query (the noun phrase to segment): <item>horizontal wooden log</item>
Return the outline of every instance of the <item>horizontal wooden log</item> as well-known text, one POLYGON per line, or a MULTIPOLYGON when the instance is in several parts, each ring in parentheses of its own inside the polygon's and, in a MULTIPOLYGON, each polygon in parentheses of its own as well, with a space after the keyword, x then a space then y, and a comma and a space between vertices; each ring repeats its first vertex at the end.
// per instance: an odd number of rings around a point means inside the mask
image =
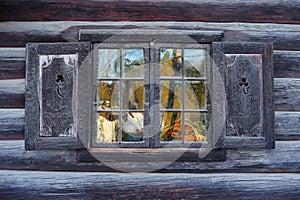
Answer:
POLYGON ((67 1, 63 2, 56 0, 51 2, 44 0, 38 2, 34 1, 26 1, 24 2, 15 0, 13 1, 5 1, 1 3, 0 15, 0 21, 52 21, 67 20, 90 21, 181 21, 206 21, 233 22, 237 21, 246 22, 262 22, 291 23, 300 24, 299 10, 300 4, 298 1, 277 1, 273 2, 265 0, 261 1, 249 1, 235 0, 225 2, 220 0, 204 0, 200 1, 188 0, 183 1, 175 0, 171 2, 166 0, 162 1, 155 0, 155 1, 130 0, 118 1, 109 0, 103 1, 67 1))
POLYGON ((9 140, 18 139, 24 139, 24 126, 25 124, 24 109, 0 109, 0 140, 11 139, 9 140))
POLYGON ((300 98, 299 100, 300 94, 300 79, 279 78, 274 80, 274 84, 275 106, 275 110, 280 111, 300 111, 300 98))
POLYGON ((0 169, 3 170, 8 169, 37 170, 55 170, 59 171, 63 170, 82 171, 122 171, 126 172, 137 171, 148 171, 154 170, 160 172, 187 172, 191 173, 202 172, 300 172, 300 141, 276 141, 276 149, 266 150, 239 150, 237 149, 227 150, 226 155, 226 161, 198 162, 174 162, 170 163, 158 162, 136 162, 132 161, 124 162, 78 162, 75 150, 49 150, 25 151, 24 141, 12 140, 14 141, 9 141, 1 140, 0 145, 1 149, 0 154, 0 169))
MULTIPOLYGON (((277 78, 274 80, 275 100, 276 111, 300 111, 300 99, 298 98, 300 95, 300 79, 281 78, 277 78)), ((14 80, 0 80, 0 108, 24 108, 24 103, 25 99, 24 95, 25 91, 25 79, 16 79, 14 80)))
MULTIPOLYGON (((0 139, 24 139, 24 123, 25 115, 24 109, 0 109, 0 139)), ((275 112, 275 134, 276 140, 300 140, 300 112, 275 112)))
POLYGON ((300 78, 300 51, 274 51, 273 57, 274 65, 274 76, 277 78, 300 78))
POLYGON ((141 174, 101 173, 57 172, 16 171, 8 171, 4 170, 0 172, 0 182, 1 186, 0 190, 0 194, 3 199, 75 199, 93 199, 97 198, 106 199, 209 199, 292 199, 297 199, 300 194, 300 174, 290 174, 270 173, 266 174, 252 173, 234 173, 202 174, 171 174, 145 173, 141 174))
POLYGON ((224 40, 226 41, 237 42, 241 41, 254 42, 273 42, 273 48, 276 50, 295 50, 299 51, 300 49, 300 42, 299 33, 295 32, 288 32, 284 31, 280 32, 273 32, 265 31, 267 32, 249 31, 226 31, 224 35, 224 40))
POLYGON ((275 130, 276 140, 296 140, 296 139, 300 140, 300 112, 276 112, 275 119, 275 130))
POLYGON ((133 29, 148 28, 160 30, 163 29, 171 29, 175 30, 179 29, 188 30, 204 30, 209 31, 213 30, 220 31, 225 31, 225 40, 230 41, 252 41, 257 42, 259 41, 274 42, 275 49, 284 50, 299 50, 299 39, 298 34, 300 30, 300 25, 272 24, 261 24, 239 23, 217 23, 185 22, 187 23, 179 22, 113 22, 107 23, 109 22, 5 22, 0 25, 0 46, 7 47, 24 47, 26 43, 33 42, 65 42, 78 40, 79 29, 133 29))
MULTIPOLYGON (((25 48, 0 48, 0 79, 8 79, 25 78, 25 48)), ((300 78, 300 51, 274 51, 273 57, 274 57, 274 71, 275 78, 300 78)))
POLYGON ((0 48, 0 80, 7 79, 16 79, 25 78, 25 48, 0 48))
POLYGON ((25 90, 25 80, 23 79, 17 79, 13 80, 0 80, 0 108, 24 108, 25 104, 25 94, 24 96, 25 90))

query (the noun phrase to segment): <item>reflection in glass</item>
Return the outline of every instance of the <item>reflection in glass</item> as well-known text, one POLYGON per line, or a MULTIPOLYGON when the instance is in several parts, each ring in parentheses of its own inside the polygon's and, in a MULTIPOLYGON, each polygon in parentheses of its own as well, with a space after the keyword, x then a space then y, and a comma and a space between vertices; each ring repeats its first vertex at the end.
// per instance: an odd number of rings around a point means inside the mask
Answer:
POLYGON ((97 133, 97 142, 117 142, 118 140, 118 132, 119 126, 118 113, 108 112, 101 112, 103 113, 98 113, 97 126, 98 124, 97 133))
POLYGON ((144 81, 123 81, 123 109, 138 110, 142 110, 144 107, 144 81))
POLYGON ((198 142, 205 141, 206 137, 206 115, 205 113, 193 112, 185 112, 184 115, 184 141, 187 142, 198 142))
POLYGON ((143 141, 144 123, 144 113, 142 112, 126 112, 122 114, 122 141, 143 141))
POLYGON ((117 81, 99 81, 98 84, 98 109, 118 109, 119 107, 119 82, 117 81))
POLYGON ((205 73, 206 63, 206 54, 204 49, 184 49, 184 65, 185 77, 205 77, 206 71, 205 73))
POLYGON ((181 76, 182 72, 182 67, 181 50, 179 49, 161 49, 160 52, 160 75, 163 76, 181 76))
POLYGON ((99 49, 99 58, 98 63, 99 61, 98 67, 99 65, 98 74, 98 78, 102 78, 106 77, 111 78, 115 78, 120 77, 120 50, 118 49, 99 49))
POLYGON ((185 109, 205 109, 206 107, 206 88, 205 81, 186 81, 185 84, 185 96, 184 94, 185 102, 185 109))
POLYGON ((161 112, 160 117, 160 140, 163 141, 181 141, 181 112, 161 112))
POLYGON ((143 69, 144 67, 144 54, 143 49, 124 49, 123 60, 123 76, 126 77, 143 77, 144 75, 143 69))
POLYGON ((165 81, 160 81, 160 92, 161 104, 161 108, 166 109, 179 109, 181 108, 182 92, 182 81, 172 80, 163 80, 165 81))

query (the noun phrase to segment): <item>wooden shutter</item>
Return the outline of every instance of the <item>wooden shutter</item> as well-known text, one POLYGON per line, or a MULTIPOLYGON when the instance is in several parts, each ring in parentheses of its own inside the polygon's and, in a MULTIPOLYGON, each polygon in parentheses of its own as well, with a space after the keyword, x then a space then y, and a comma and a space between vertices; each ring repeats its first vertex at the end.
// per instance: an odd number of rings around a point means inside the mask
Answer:
MULTIPOLYGON (((90 61, 89 57, 90 43, 29 43, 27 47, 26 78, 26 87, 25 122, 25 147, 27 150, 40 149, 65 148, 76 148, 78 145, 78 131, 77 112, 78 106, 77 94, 79 82, 84 79, 88 67, 86 63, 90 61)), ((86 93, 89 93, 87 89, 86 93)))
POLYGON ((225 126, 218 142, 219 145, 228 148, 274 148, 274 114, 273 91, 273 78, 272 47, 272 43, 228 43, 213 43, 213 54, 214 66, 220 74, 225 90, 226 97, 225 110, 225 126))

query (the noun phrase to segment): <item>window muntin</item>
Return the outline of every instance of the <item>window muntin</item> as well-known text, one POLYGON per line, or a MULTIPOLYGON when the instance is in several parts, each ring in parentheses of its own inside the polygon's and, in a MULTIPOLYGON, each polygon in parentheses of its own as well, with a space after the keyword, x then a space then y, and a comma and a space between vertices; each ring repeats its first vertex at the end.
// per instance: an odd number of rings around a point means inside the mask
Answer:
POLYGON ((207 85, 208 77, 207 76, 207 72, 210 68, 209 56, 209 45, 189 44, 161 43, 156 46, 157 53, 156 54, 159 59, 156 66, 159 70, 155 79, 159 84, 159 110, 158 108, 155 114, 156 118, 156 124, 158 131, 155 142, 157 147, 167 146, 170 147, 178 147, 182 146, 187 147, 200 147, 203 142, 207 142, 206 138, 209 136, 208 130, 208 121, 210 112, 207 107, 209 100, 207 85))
POLYGON ((209 57, 209 45, 181 44, 173 44, 165 44, 151 48, 134 44, 122 46, 118 44, 95 45, 94 56, 94 65, 98 75, 96 81, 97 86, 96 91, 97 113, 96 118, 97 122, 93 129, 96 133, 92 138, 92 147, 150 147, 160 147, 170 143, 176 143, 175 146, 201 146, 201 143, 206 142, 207 128, 207 103, 206 72, 208 69, 207 61, 209 57), (159 105, 157 110, 157 104, 154 96, 159 96, 159 105), (154 73, 150 73, 149 65, 154 67, 154 73), (160 55, 151 60, 150 54, 160 55), (150 89, 152 84, 154 88, 158 86, 160 90, 150 89), (159 95, 155 94, 155 91, 159 91, 159 95), (151 65, 150 61, 157 64, 151 65), (155 80, 151 83, 150 84, 150 80, 155 80))
POLYGON ((145 126, 146 122, 145 111, 148 110, 149 102, 148 98, 145 98, 145 92, 150 93, 148 92, 149 84, 149 76, 145 77, 145 74, 149 74, 149 65, 145 62, 148 60, 149 50, 145 44, 126 44, 122 45, 118 44, 95 44, 94 49, 94 71, 97 77, 94 81, 96 87, 93 91, 96 97, 95 101, 97 105, 95 118, 97 122, 96 124, 92 123, 92 136, 91 141, 92 147, 123 147, 130 146, 141 147, 148 146, 148 139, 147 135, 150 131, 145 131, 145 126))

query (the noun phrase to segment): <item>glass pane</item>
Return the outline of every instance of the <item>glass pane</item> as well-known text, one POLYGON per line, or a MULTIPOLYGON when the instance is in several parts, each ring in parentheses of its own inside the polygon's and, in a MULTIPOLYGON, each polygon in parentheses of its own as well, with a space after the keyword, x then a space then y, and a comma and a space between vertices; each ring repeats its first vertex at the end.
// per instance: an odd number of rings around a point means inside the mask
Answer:
POLYGON ((140 110, 144 109, 144 81, 123 81, 123 109, 136 110, 140 110))
POLYGON ((181 76, 182 74, 182 67, 181 50, 179 49, 161 49, 160 52, 160 67, 161 65, 160 74, 162 76, 181 76))
POLYGON ((120 77, 120 50, 118 49, 99 49, 99 58, 98 63, 99 61, 98 77, 101 78, 106 77, 111 78, 115 78, 120 77))
POLYGON ((181 141, 181 112, 162 112, 160 115, 160 131, 161 129, 160 136, 160 140, 163 141, 181 141))
POLYGON ((185 73, 185 77, 205 77, 206 75, 206 52, 204 49, 184 49, 184 63, 185 73))
POLYGON ((205 141, 206 139, 206 115, 205 113, 185 112, 184 115, 185 118, 184 123, 184 141, 189 142, 198 142, 205 141))
POLYGON ((185 84, 185 109, 206 109, 206 86, 205 81, 186 81, 185 84))
POLYGON ((117 142, 118 140, 118 132, 119 126, 118 113, 106 112, 105 113, 101 112, 103 113, 98 113, 98 117, 97 122, 98 126, 97 133, 97 142, 117 142))
POLYGON ((119 107, 119 81, 99 81, 98 84, 98 109, 118 109, 119 107))
POLYGON ((143 72, 144 66, 144 53, 143 49, 124 49, 123 60, 123 76, 126 77, 144 77, 144 70, 143 72))
POLYGON ((161 108, 166 109, 180 109, 182 104, 182 81, 170 80, 163 80, 165 81, 160 81, 160 92, 161 104, 161 108))
POLYGON ((122 114, 122 141, 143 141, 144 123, 144 113, 142 112, 127 112, 122 114))

